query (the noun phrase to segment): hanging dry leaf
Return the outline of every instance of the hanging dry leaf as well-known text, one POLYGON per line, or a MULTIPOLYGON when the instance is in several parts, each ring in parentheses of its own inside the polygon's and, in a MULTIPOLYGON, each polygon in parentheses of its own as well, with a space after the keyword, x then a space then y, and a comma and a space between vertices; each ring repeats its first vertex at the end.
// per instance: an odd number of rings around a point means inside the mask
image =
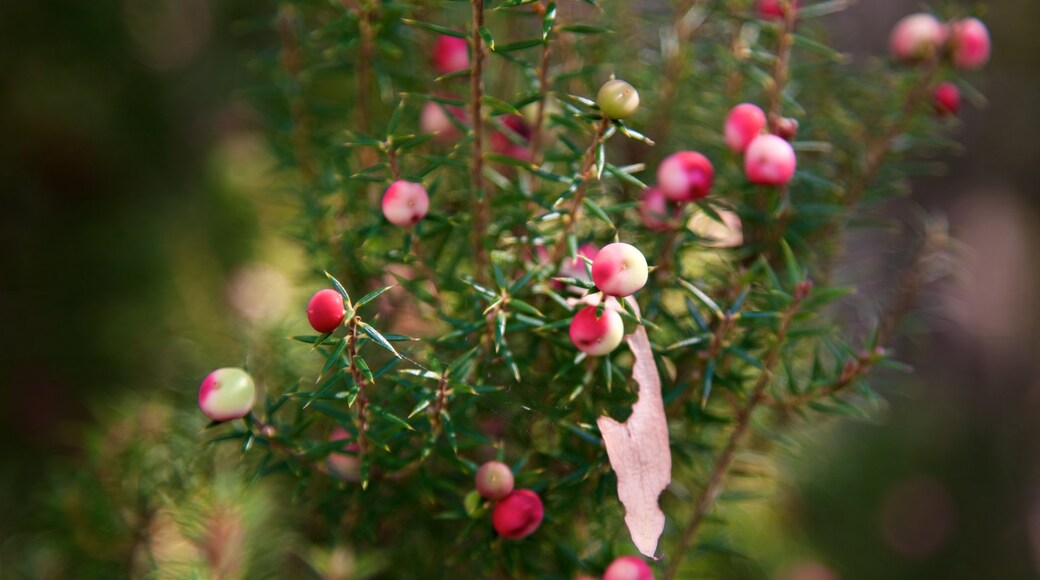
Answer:
MULTIPOLYGON (((671 460, 666 418, 661 391, 661 382, 645 328, 640 325, 633 334, 626 336, 626 340, 635 357, 632 376, 639 386, 638 400, 634 405, 631 415, 625 423, 620 423, 607 416, 600 417, 597 422, 603 438, 611 465, 618 478, 618 495, 626 510, 625 520, 634 544, 643 555, 653 558, 665 523, 665 517, 658 504, 659 495, 671 482, 671 460)), ((629 305, 638 313, 639 309, 635 300, 628 297, 629 305)))

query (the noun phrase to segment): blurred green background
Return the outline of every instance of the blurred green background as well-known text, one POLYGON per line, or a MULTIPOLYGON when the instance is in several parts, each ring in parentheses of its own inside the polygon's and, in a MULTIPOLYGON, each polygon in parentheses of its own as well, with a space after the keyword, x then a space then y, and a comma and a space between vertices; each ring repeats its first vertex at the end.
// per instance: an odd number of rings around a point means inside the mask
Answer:
MULTIPOLYGON (((254 556, 247 562, 219 562, 233 576, 242 571, 307 569, 329 575, 357 564, 347 551, 310 549, 290 537, 293 523, 260 485, 245 492, 230 459, 199 447, 196 388, 213 367, 244 363, 257 336, 287 334, 285 314, 302 310, 301 259, 284 226, 294 210, 272 179, 262 135, 236 91, 255 83, 249 55, 262 48, 274 2, 190 0, 14 0, 0 4, 0 187, 0 432, 5 443, 0 461, 0 577, 118 577, 141 572, 142 550, 161 560, 156 543, 184 513, 163 511, 151 496, 166 487, 182 490, 175 502, 204 524, 163 544, 167 550, 188 549, 199 538, 254 542, 254 556), (259 540, 242 530, 264 529, 259 540)), ((948 160, 949 173, 918 182, 915 201, 949 218, 951 231, 969 246, 953 280, 928 287, 908 337, 898 346, 899 358, 917 363, 917 375, 876 375, 891 404, 870 422, 831 424, 802 436, 778 476, 778 496, 748 508, 747 516, 771 523, 738 533, 762 548, 762 563, 731 563, 732 575, 800 580, 902 578, 1032 578, 1040 576, 1040 304, 1038 218, 1040 171, 1040 66, 1039 4, 1034 0, 994 1, 986 18, 994 38, 994 61, 974 79, 989 101, 985 108, 965 107, 962 155, 948 160)), ((838 47, 855 55, 884 52, 891 23, 917 6, 901 0, 871 0, 831 18, 838 47)), ((844 278, 864 291, 885 286, 902 258, 898 235, 853 233, 844 278)), ((893 216, 910 209, 906 202, 887 209, 893 216)))

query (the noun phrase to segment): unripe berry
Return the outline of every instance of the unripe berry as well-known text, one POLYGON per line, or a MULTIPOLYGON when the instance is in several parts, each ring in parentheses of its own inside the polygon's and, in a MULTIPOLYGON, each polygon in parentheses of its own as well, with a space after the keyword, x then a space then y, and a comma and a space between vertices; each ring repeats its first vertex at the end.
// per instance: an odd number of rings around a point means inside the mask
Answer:
POLYGON ((533 533, 539 526, 544 516, 544 508, 538 495, 529 489, 520 489, 514 491, 504 498, 495 506, 492 516, 492 521, 494 528, 499 535, 507 539, 521 539, 533 533))
POLYGON ((595 258, 591 269, 593 281, 599 290, 608 296, 623 297, 629 296, 641 289, 647 282, 649 272, 646 260, 642 253, 633 246, 623 243, 613 243, 602 248, 595 258))
POLYGON ((419 222, 427 213, 429 206, 429 199, 426 189, 420 184, 398 179, 387 189, 382 199, 382 211, 387 220, 396 225, 403 227, 409 227, 419 222))
POLYGON ((948 82, 944 82, 937 86, 933 94, 933 102, 935 110, 940 116, 956 115, 960 109, 961 99, 960 91, 955 84, 948 82))
POLYGON ((464 70, 470 67, 468 42, 463 39, 451 36, 441 35, 434 46, 432 58, 434 66, 439 74, 444 75, 464 70))
POLYGON ((255 385, 250 375, 240 368, 221 368, 210 373, 200 385, 198 402, 203 413, 213 421, 226 421, 242 418, 251 412, 255 399, 255 385))
POLYGON ((351 434, 342 427, 336 427, 330 435, 329 441, 344 441, 342 449, 351 453, 332 452, 327 459, 327 464, 330 474, 345 481, 358 481, 360 477, 361 460, 357 455, 360 449, 359 445, 353 442, 351 434))
POLYGON ((710 192, 714 179, 714 169, 712 163, 702 154, 692 151, 682 151, 673 154, 664 159, 657 169, 657 184, 668 199, 679 202, 692 201, 706 197, 710 192))
POLYGON ((750 144, 745 154, 745 174, 751 182, 762 185, 780 186, 786 184, 794 175, 796 167, 796 158, 795 153, 790 143, 775 135, 761 135, 750 144))
POLYGON ((905 61, 915 61, 927 59, 933 56, 946 41, 947 28, 932 15, 925 13, 918 13, 905 17, 896 23, 890 35, 890 48, 892 53, 897 59, 905 61))
POLYGON ((618 79, 612 79, 604 84, 600 89, 597 96, 597 103, 603 114, 612 119, 624 119, 629 117, 637 111, 640 101, 638 93, 629 83, 618 79))
POLYGON ((606 305, 600 318, 596 316, 597 306, 587 306, 577 313, 571 323, 569 331, 570 337, 574 345, 580 350, 590 356, 605 356, 617 348, 623 340, 624 330, 623 321, 616 310, 606 305))
POLYGON ((639 211, 642 223, 649 229, 656 232, 666 232, 675 228, 675 222, 681 213, 679 206, 671 202, 658 187, 653 187, 643 191, 639 206, 639 211))
POLYGON ((314 330, 320 333, 329 333, 334 331, 343 321, 346 312, 343 297, 340 293, 332 289, 324 289, 314 294, 308 303, 307 312, 308 321, 314 330))
POLYGON ((648 564, 643 560, 634 556, 622 556, 613 561, 604 573, 603 580, 653 580, 654 576, 652 571, 648 564))
POLYGON ((509 467, 503 463, 496 461, 490 461, 483 464, 478 470, 475 477, 475 487, 479 494, 486 499, 497 501, 507 496, 513 491, 514 483, 514 476, 509 467))
MULTIPOLYGON (((785 15, 783 0, 758 0, 756 4, 756 10, 761 18, 766 19, 783 19, 785 15)), ((788 5, 790 10, 797 11, 798 7, 798 0, 789 0, 788 5)))
POLYGON ((987 63, 990 57, 991 49, 991 39, 986 25, 976 18, 969 18, 950 23, 951 47, 952 61, 955 66, 962 69, 976 69, 987 63))
POLYGON ((724 135, 728 146, 734 153, 743 153, 754 138, 758 136, 766 126, 767 120, 765 113, 760 107, 750 103, 743 103, 734 107, 727 116, 724 126, 724 135))

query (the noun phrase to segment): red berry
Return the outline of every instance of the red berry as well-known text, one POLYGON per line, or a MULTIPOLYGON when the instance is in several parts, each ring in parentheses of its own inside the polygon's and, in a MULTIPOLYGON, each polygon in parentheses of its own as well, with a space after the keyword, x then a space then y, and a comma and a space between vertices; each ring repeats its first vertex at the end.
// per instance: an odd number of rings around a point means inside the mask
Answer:
POLYGON ((308 303, 307 312, 308 320, 313 329, 320 333, 328 333, 334 331, 343 321, 346 312, 343 297, 340 293, 332 289, 324 289, 314 294, 308 303))
POLYGON ((947 29, 933 15, 925 13, 919 13, 905 17, 896 23, 890 35, 890 49, 894 57, 903 61, 917 61, 927 59, 933 56, 946 41, 947 29))
POLYGON ((710 192, 714 179, 714 168, 710 161, 702 154, 692 151, 682 151, 673 154, 666 158, 660 165, 657 172, 657 184, 668 199, 679 202, 692 201, 706 197, 710 192))
POLYGON ((617 311, 608 304, 604 308, 602 315, 597 318, 597 306, 588 306, 579 311, 572 320, 569 329, 569 335, 574 345, 580 350, 590 356, 603 356, 615 350, 623 340, 624 330, 623 322, 617 311))
POLYGON ((503 463, 496 461, 489 461, 482 465, 478 470, 475 477, 475 486, 479 494, 483 497, 490 500, 499 500, 507 496, 513 491, 514 483, 514 476, 509 467, 503 463))
POLYGON ((250 413, 255 400, 255 386, 251 377, 244 370, 237 368, 223 368, 211 372, 200 385, 198 400, 200 408, 207 417, 214 421, 228 421, 244 417, 250 413))
POLYGON ((409 227, 421 221, 425 216, 429 207, 429 199, 427 191, 421 184, 398 179, 389 186, 382 199, 382 211, 387 220, 396 225, 403 227, 409 227))
POLYGON ((527 489, 520 489, 514 491, 504 498, 495 506, 492 516, 493 527, 500 536, 507 539, 519 539, 529 536, 538 528, 544 516, 544 508, 541 500, 535 492, 527 489))
POLYGON ((987 63, 990 57, 991 49, 991 41, 987 26, 976 18, 968 18, 950 23, 950 36, 952 60, 955 66, 962 69, 977 69, 987 63))
POLYGON ((749 103, 743 103, 734 107, 729 113, 725 121, 724 130, 725 139, 730 149, 736 153, 742 153, 754 138, 758 136, 766 126, 767 120, 765 113, 760 107, 749 103))
POLYGON ((755 184, 778 186, 786 184, 794 175, 796 167, 796 158, 794 150, 787 141, 775 135, 761 135, 752 142, 745 153, 745 173, 749 180, 755 184))
POLYGON ((961 101, 961 96, 958 88, 955 84, 948 82, 944 82, 937 86, 933 95, 933 101, 936 112, 941 116, 952 115, 956 115, 960 109, 961 101))
MULTIPOLYGON (((783 0, 758 0, 756 4, 756 9, 760 17, 764 19, 783 19, 785 15, 783 0)), ((797 11, 798 7, 798 0, 789 0, 788 5, 791 10, 797 11)))
POLYGON ((438 39, 433 49, 433 64, 438 73, 442 75, 453 73, 470 68, 469 53, 469 45, 466 40, 452 36, 442 35, 438 39))
POLYGON ((603 580, 653 580, 654 576, 652 571, 648 564, 640 558, 633 556, 622 556, 613 561, 604 573, 603 580))

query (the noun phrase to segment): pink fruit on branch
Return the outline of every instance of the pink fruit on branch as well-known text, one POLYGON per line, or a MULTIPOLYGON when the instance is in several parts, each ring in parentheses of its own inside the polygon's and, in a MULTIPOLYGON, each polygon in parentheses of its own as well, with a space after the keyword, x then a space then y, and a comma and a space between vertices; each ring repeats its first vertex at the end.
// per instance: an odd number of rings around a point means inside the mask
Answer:
POLYGON ((890 50, 896 59, 910 62, 923 60, 933 57, 941 48, 946 41, 947 35, 947 28, 935 16, 925 13, 918 13, 905 17, 896 23, 890 35, 890 50))
POLYGON ((495 507, 492 516, 493 527, 500 536, 507 539, 520 539, 531 535, 539 526, 544 516, 544 508, 541 500, 536 493, 528 489, 520 489, 512 492, 498 503, 495 507))
POLYGON ((250 413, 254 404, 256 395, 254 382, 250 375, 240 368, 221 368, 210 373, 200 385, 198 403, 203 413, 213 421, 227 421, 242 418, 250 413))
POLYGON ((464 39, 446 35, 440 35, 433 48, 432 58, 435 69, 440 75, 446 75, 470 68, 469 43, 464 39))
POLYGON ((592 277, 596 287, 606 295, 618 297, 630 296, 644 287, 648 279, 649 270, 645 257, 637 248, 628 244, 617 242, 608 245, 601 249, 593 261, 592 270, 592 277))
POLYGON ((726 142, 730 149, 736 153, 743 153, 748 146, 763 130, 767 123, 766 115, 760 107, 750 103, 743 103, 734 107, 727 116, 724 126, 724 134, 726 142))
POLYGON ((962 20, 952 22, 949 26, 950 30, 950 47, 953 64, 958 68, 965 69, 976 69, 981 67, 989 61, 991 50, 991 39, 986 25, 976 18, 967 18, 962 20))
POLYGON ((343 296, 334 289, 323 289, 314 294, 309 301, 307 308, 307 315, 309 323, 316 332, 323 333, 333 332, 343 322, 346 311, 343 296))
POLYGON ((479 494, 486 499, 497 501, 507 496, 513 491, 514 483, 513 473, 507 465, 498 461, 490 461, 483 464, 478 470, 475 476, 475 487, 479 494))
POLYGON ((760 18, 780 20, 785 18, 785 2, 788 10, 798 11, 798 0, 757 0, 756 5, 756 10, 760 18))
POLYGON ((680 202, 692 201, 706 197, 710 193, 714 180, 714 168, 712 164, 703 154, 692 151, 682 151, 673 154, 664 159, 657 169, 657 185, 669 200, 680 202))
POLYGON ((623 556, 614 560, 606 570, 602 580, 653 580, 654 576, 652 571, 648 564, 641 558, 634 556, 623 556))
POLYGON ((577 313, 570 324, 569 333, 571 340, 578 349, 590 356, 603 356, 610 353, 618 347, 624 338, 624 326, 621 317, 611 304, 606 304, 600 317, 596 316, 597 306, 587 306, 577 313))
POLYGON ((936 87, 933 94, 933 104, 936 111, 940 116, 956 115, 959 111, 961 103, 961 95, 959 89, 955 84, 948 82, 944 82, 936 87))
POLYGON ((786 184, 794 175, 797 163, 795 153, 790 143, 776 135, 767 134, 757 137, 749 146, 745 154, 745 173, 748 179, 753 183, 764 185, 778 186, 786 184))
POLYGON ((429 199, 427 191, 421 184, 398 179, 387 189, 382 199, 382 211, 387 220, 396 225, 403 227, 409 227, 421 221, 425 216, 429 207, 429 199))

